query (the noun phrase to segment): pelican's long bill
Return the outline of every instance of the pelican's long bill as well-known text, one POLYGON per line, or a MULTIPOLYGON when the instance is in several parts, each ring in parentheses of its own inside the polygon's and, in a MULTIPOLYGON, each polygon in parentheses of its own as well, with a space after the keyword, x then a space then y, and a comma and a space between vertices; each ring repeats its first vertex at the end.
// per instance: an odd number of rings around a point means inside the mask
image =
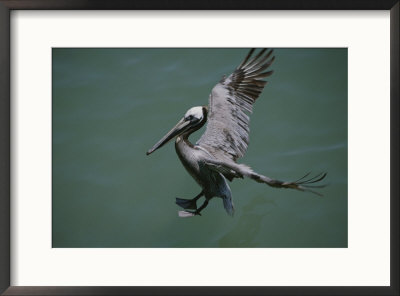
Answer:
POLYGON ((146 156, 150 154, 167 143, 174 138, 182 134, 190 128, 190 121, 185 121, 183 117, 175 126, 174 128, 173 128, 159 141, 150 149, 146 152, 146 156))

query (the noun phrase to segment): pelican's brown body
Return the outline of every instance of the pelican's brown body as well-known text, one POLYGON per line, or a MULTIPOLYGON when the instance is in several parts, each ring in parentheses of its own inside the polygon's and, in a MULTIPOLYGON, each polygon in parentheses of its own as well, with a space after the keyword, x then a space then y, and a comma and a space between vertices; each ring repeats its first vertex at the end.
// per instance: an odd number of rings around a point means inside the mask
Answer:
POLYGON ((189 142, 188 139, 184 139, 183 137, 177 137, 175 144, 175 149, 180 160, 187 171, 202 189, 202 193, 205 197, 207 203, 212 197, 221 197, 223 200, 225 208, 230 215, 233 215, 234 211, 231 194, 231 191, 226 179, 222 174, 209 168, 203 160, 211 157, 205 151, 189 142))
POLYGON ((175 146, 178 156, 185 168, 203 190, 194 199, 176 199, 176 204, 187 210, 178 212, 181 217, 197 216, 207 206, 210 199, 214 197, 221 197, 226 211, 229 215, 233 215, 234 209, 230 188, 227 181, 231 181, 235 178, 248 177, 260 183, 264 183, 273 187, 284 188, 290 188, 319 194, 309 188, 320 186, 309 185, 323 179, 327 174, 320 174, 312 178, 304 180, 307 175, 294 182, 285 182, 273 179, 256 173, 248 166, 235 162, 246 153, 249 141, 249 115, 252 111, 252 107, 267 82, 263 79, 271 75, 272 71, 263 72, 273 63, 274 57, 270 58, 272 51, 262 50, 252 58, 254 48, 230 76, 222 78, 220 82, 213 88, 209 100, 209 106, 194 107, 188 110, 185 115, 172 130, 168 133, 147 152, 148 155, 176 137, 175 146), (207 121, 207 127, 205 132, 195 145, 189 141, 189 135, 201 128, 207 121), (197 200, 204 195, 205 200, 201 207, 197 207, 197 200))

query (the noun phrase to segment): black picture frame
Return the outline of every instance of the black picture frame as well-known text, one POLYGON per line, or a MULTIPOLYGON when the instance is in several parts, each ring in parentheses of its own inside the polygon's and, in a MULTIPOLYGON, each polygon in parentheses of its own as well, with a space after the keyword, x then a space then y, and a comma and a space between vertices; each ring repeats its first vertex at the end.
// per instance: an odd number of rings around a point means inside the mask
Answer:
POLYGON ((176 0, 137 1, 113 0, 0 0, 0 291, 1 295, 399 295, 399 146, 399 0, 393 0, 253 0, 240 1, 202 0, 186 1, 176 0), (390 10, 390 68, 391 101, 390 105, 391 123, 391 156, 391 198, 391 247, 390 251, 391 265, 391 285, 387 287, 370 286, 366 287, 310 287, 196 287, 92 287, 62 286, 53 287, 45 286, 10 286, 10 135, 10 69, 10 11, 15 10, 37 10, 35 9, 75 10, 79 9, 86 10, 142 9, 173 10, 275 10, 390 10))

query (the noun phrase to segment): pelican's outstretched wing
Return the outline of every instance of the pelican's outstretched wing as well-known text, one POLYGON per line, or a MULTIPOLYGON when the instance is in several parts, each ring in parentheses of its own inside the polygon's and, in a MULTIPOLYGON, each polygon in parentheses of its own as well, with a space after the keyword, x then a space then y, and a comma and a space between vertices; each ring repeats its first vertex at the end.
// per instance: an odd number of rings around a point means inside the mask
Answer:
POLYGON ((247 149, 249 141, 249 115, 252 111, 252 107, 255 101, 259 96, 267 82, 263 79, 271 75, 274 71, 266 71, 275 59, 271 57, 273 50, 262 49, 258 54, 252 57, 254 49, 252 49, 244 60, 228 78, 223 77, 221 81, 212 89, 209 100, 209 105, 207 125, 206 131, 198 141, 197 144, 205 148, 215 156, 223 156, 235 160, 243 156, 247 149))
POLYGON ((327 185, 313 185, 322 180, 326 177, 327 173, 321 173, 316 175, 312 177, 307 177, 311 174, 308 173, 296 181, 288 182, 278 180, 259 174, 254 171, 249 167, 243 164, 238 164, 231 160, 225 161, 221 161, 216 159, 206 158, 203 159, 203 163, 212 170, 216 171, 231 179, 234 177, 239 178, 247 177, 252 179, 256 181, 256 182, 268 184, 269 186, 279 188, 288 188, 295 189, 301 191, 306 191, 311 192, 317 195, 322 196, 320 193, 313 190, 315 188, 322 188, 327 185))

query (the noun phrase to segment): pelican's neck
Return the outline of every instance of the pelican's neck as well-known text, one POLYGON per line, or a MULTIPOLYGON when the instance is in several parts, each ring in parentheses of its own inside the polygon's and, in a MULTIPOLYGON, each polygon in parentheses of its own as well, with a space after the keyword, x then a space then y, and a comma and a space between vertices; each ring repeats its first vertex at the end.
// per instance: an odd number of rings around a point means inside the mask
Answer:
POLYGON ((190 135, 198 130, 202 127, 203 127, 207 120, 208 111, 208 107, 207 106, 203 106, 202 109, 203 114, 203 118, 201 122, 191 128, 181 135, 176 138, 176 144, 178 144, 182 142, 187 143, 188 146, 192 147, 194 146, 188 139, 190 135))
POLYGON ((191 147, 195 146, 189 141, 189 137, 194 131, 192 132, 188 132, 181 135, 177 137, 175 142, 177 147, 179 147, 183 144, 185 144, 190 147, 191 147))

